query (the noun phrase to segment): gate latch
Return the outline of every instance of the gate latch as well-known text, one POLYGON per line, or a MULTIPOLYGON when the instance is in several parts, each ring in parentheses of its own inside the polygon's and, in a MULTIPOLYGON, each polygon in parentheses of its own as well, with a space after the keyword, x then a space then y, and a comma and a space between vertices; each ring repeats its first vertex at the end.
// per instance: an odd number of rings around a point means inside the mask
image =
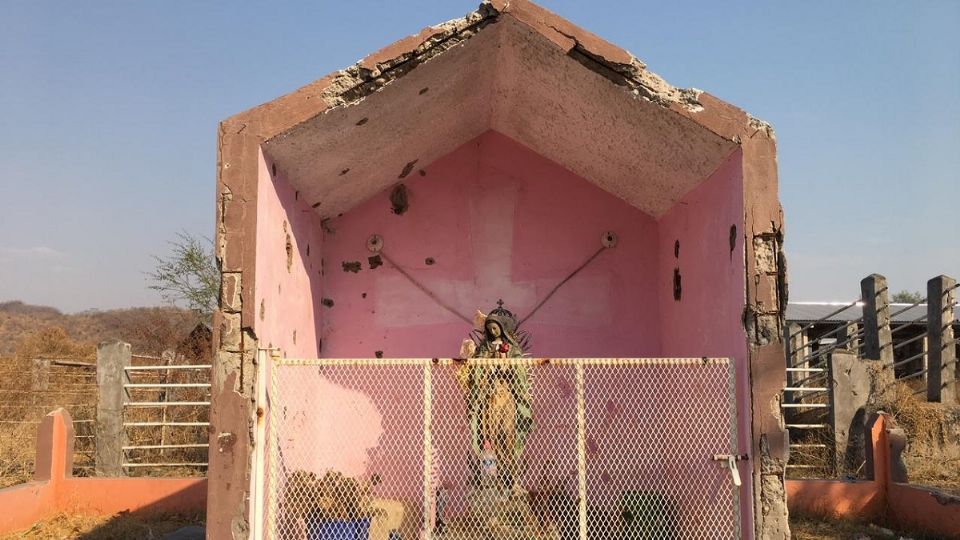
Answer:
POLYGON ((742 483, 737 463, 741 456, 728 454, 716 454, 712 457, 715 461, 724 462, 720 465, 725 465, 729 469, 734 486, 739 487, 742 483))

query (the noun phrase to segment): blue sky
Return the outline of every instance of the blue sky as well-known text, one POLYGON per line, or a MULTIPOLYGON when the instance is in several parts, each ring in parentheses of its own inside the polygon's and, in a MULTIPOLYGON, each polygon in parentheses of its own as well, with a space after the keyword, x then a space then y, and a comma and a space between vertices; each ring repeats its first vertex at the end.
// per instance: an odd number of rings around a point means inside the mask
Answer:
MULTIPOLYGON (((162 303, 146 286, 144 274, 179 230, 213 236, 216 128, 220 119, 288 92, 424 26, 461 16, 477 6, 474 0, 237 3, 191 2, 17 2, 3 1, 0 40, 0 284, 0 301, 16 299, 71 311, 162 303)), ((847 300, 857 297, 859 278, 874 271, 887 275, 892 289, 923 290, 927 279, 942 272, 960 278, 960 236, 957 232, 960 174, 960 3, 952 0, 734 3, 730 2, 641 3, 543 0, 542 5, 629 50, 674 85, 702 88, 774 124, 778 136, 781 196, 785 211, 792 300, 847 300)))

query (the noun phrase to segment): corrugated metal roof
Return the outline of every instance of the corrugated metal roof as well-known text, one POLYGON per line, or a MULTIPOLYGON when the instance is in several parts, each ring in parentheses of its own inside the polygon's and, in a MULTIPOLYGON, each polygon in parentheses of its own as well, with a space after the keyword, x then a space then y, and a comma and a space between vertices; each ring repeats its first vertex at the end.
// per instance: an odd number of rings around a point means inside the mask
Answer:
MULTIPOLYGON (((862 303, 858 301, 855 305, 841 309, 850 304, 826 302, 822 303, 806 302, 792 302, 787 305, 786 320, 790 322, 807 323, 821 320, 828 316, 823 322, 830 323, 848 322, 859 319, 862 315, 862 303)), ((893 323, 902 324, 914 321, 924 321, 927 313, 927 304, 920 304, 909 308, 910 304, 900 304, 890 303, 891 320, 893 323)), ((955 311, 955 319, 960 320, 960 306, 956 306, 955 311)))

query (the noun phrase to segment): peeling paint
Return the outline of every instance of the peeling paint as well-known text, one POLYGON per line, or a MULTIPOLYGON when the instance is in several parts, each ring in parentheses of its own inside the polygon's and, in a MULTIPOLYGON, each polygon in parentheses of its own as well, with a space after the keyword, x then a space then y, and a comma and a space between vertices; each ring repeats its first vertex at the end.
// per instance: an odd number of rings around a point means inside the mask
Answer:
POLYGON ((360 261, 344 261, 340 264, 342 264, 342 271, 347 272, 358 273, 362 268, 360 261))

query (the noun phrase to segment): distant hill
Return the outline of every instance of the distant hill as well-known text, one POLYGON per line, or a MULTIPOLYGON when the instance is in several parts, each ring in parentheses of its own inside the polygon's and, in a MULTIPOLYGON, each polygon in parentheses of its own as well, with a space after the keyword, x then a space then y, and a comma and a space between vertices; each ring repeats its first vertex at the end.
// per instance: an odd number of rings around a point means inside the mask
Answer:
POLYGON ((62 328, 72 340, 93 346, 102 341, 117 339, 131 343, 134 351, 143 354, 158 354, 165 349, 172 348, 189 335, 200 320, 193 311, 172 307, 144 307, 108 310, 96 310, 73 314, 65 314, 52 307, 27 304, 20 301, 0 302, 0 356, 10 356, 14 354, 19 340, 45 328, 62 328))

